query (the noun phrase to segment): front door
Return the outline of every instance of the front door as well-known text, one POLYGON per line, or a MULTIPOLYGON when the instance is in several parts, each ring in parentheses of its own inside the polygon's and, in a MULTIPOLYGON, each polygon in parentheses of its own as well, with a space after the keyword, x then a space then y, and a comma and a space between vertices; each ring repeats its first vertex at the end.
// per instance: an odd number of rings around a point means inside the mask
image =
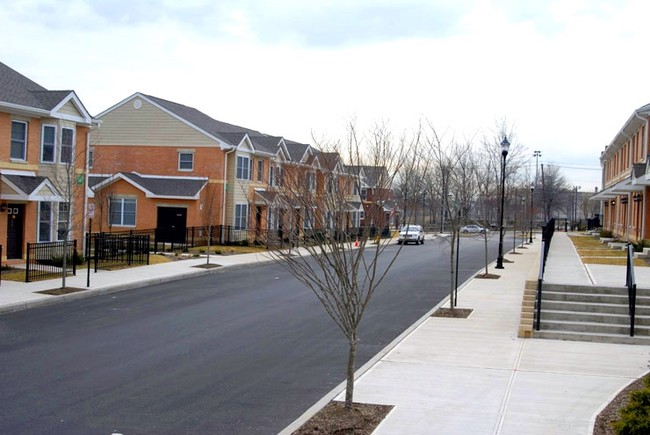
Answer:
POLYGON ((7 259, 20 259, 22 258, 24 219, 24 204, 9 204, 7 210, 7 259))
POLYGON ((185 243, 187 212, 187 208, 173 207, 157 207, 157 221, 156 236, 158 242, 162 242, 185 243))

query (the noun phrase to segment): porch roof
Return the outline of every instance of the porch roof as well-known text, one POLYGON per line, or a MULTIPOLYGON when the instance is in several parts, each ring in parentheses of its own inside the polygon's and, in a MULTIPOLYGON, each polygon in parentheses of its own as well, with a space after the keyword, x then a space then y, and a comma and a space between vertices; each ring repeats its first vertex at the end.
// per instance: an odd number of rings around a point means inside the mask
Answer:
POLYGON ((172 177, 166 176, 144 175, 134 172, 121 172, 110 176, 90 174, 89 179, 89 186, 93 192, 100 190, 119 180, 123 180, 141 190, 145 193, 147 197, 156 198, 181 199, 189 199, 193 200, 198 199, 200 193, 207 183, 207 178, 189 177, 172 177))

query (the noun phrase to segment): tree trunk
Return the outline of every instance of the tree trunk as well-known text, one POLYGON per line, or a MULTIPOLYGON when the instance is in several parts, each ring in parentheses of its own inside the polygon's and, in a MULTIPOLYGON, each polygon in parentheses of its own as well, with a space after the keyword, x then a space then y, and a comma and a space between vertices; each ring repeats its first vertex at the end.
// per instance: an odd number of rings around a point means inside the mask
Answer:
POLYGON ((346 392, 345 401, 345 409, 349 410, 352 409, 353 402, 354 386, 355 361, 356 359, 357 343, 358 341, 354 333, 349 339, 348 365, 347 366, 346 392))
POLYGON ((207 244, 207 257, 206 264, 209 264, 210 262, 210 251, 211 247, 212 229, 213 229, 211 223, 208 227, 207 244))
POLYGON ((485 256, 484 254, 485 262, 485 271, 486 277, 488 274, 488 246, 487 229, 486 227, 484 234, 484 244, 485 256))

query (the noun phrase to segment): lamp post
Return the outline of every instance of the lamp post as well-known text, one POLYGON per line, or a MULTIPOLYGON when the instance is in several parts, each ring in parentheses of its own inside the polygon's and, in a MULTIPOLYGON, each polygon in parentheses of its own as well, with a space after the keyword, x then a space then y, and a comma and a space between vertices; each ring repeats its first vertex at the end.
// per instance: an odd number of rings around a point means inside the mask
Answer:
POLYGON ((500 144, 501 146, 502 163, 501 166, 501 202, 500 209, 499 244, 499 248, 497 260, 496 269, 503 269, 503 244, 504 230, 503 226, 504 216, 504 209, 505 187, 505 171, 506 159, 508 152, 510 144, 508 141, 506 135, 500 144))
POLYGON ((529 244, 533 243, 532 237, 533 231, 533 204, 534 194, 535 184, 536 183, 532 182, 530 188, 530 223, 529 240, 529 244))

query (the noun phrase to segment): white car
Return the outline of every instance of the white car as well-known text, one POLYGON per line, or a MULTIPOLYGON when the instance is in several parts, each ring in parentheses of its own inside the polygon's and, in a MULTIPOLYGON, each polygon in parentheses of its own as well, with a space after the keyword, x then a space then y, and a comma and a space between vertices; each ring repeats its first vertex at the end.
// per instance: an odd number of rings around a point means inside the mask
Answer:
POLYGON ((424 244, 424 233, 421 225, 405 225, 400 231, 397 243, 399 244, 413 242, 416 244, 424 244))

